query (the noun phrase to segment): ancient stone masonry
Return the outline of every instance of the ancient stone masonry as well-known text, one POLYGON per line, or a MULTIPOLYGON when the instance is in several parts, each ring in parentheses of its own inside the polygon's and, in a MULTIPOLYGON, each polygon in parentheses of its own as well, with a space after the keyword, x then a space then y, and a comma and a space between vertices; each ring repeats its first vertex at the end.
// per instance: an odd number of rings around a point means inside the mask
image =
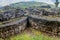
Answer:
POLYGON ((18 10, 16 9, 12 10, 10 10, 0 13, 0 21, 6 21, 11 19, 18 18, 22 16, 24 16, 25 12, 21 9, 18 10))
POLYGON ((31 16, 30 15, 29 21, 31 25, 32 28, 39 30, 43 32, 50 33, 48 34, 56 35, 56 36, 60 35, 60 22, 56 21, 50 21, 46 19, 43 19, 38 17, 38 18, 31 16))
POLYGON ((24 20, 22 17, 22 19, 14 21, 12 24, 12 22, 7 24, 1 25, 0 28, 0 37, 4 39, 5 38, 18 34, 22 32, 26 27, 26 21, 27 23, 26 19, 28 18, 24 18, 24 20))
POLYGON ((44 11, 46 10, 33 9, 27 9, 25 13, 22 9, 16 9, 14 10, 9 10, 1 14, 0 15, 0 22, 5 22, 1 24, 0 25, 0 38, 4 38, 3 39, 7 38, 11 36, 13 36, 20 33, 25 29, 28 27, 32 27, 33 28, 41 31, 44 32, 54 35, 58 36, 59 35, 60 37, 60 18, 51 18, 50 20, 49 15, 56 15, 56 13, 50 12, 44 11), (13 21, 9 21, 11 18, 11 20, 14 19, 13 21), (27 14, 27 15, 26 16, 26 14, 27 14))

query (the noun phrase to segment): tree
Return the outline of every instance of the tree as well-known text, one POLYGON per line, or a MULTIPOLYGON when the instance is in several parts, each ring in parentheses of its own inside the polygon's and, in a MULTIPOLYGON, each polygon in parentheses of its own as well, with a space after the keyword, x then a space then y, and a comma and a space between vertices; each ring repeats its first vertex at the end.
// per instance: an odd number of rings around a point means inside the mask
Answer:
POLYGON ((57 0, 56 0, 55 4, 57 8, 59 4, 59 1, 57 0))

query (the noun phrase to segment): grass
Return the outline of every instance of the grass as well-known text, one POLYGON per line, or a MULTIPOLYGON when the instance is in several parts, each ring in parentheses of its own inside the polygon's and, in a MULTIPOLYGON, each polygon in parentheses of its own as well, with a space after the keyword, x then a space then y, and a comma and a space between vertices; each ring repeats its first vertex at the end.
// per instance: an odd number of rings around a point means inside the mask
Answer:
POLYGON ((11 40, 52 40, 54 39, 47 37, 49 38, 42 36, 44 35, 41 35, 37 36, 39 35, 33 36, 32 36, 28 34, 22 34, 24 35, 19 35, 15 37, 12 37, 11 40))
POLYGON ((53 38, 46 35, 44 35, 39 31, 32 29, 32 33, 28 32, 24 32, 21 34, 19 34, 15 36, 10 37, 10 40, 58 40, 60 39, 53 38))
POLYGON ((10 40, 57 40, 57 39, 46 36, 48 35, 45 36, 40 32, 33 29, 32 28, 32 33, 29 33, 25 32, 20 35, 14 36, 16 37, 11 37, 10 40))

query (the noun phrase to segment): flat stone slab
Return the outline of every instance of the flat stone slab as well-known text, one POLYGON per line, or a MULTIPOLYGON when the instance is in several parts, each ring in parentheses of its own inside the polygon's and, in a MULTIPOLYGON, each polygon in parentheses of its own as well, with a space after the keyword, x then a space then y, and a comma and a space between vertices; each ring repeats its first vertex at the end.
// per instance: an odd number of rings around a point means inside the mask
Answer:
POLYGON ((18 20, 16 20, 12 22, 0 25, 0 29, 2 27, 4 27, 17 24, 19 23, 23 23, 21 22, 26 21, 27 17, 23 17, 25 18, 22 18, 18 20))
POLYGON ((55 21, 60 22, 60 17, 52 17, 46 16, 42 16, 30 15, 30 17, 40 19, 50 21, 55 21))

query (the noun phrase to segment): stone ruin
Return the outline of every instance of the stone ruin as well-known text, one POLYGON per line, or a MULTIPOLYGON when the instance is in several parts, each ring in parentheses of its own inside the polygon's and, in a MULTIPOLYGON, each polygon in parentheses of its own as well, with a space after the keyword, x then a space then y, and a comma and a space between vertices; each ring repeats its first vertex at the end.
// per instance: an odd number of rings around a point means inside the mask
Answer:
POLYGON ((29 16, 29 21, 31 25, 31 27, 37 30, 39 30, 46 33, 57 36, 60 36, 60 22, 58 21, 51 21, 50 19, 50 21, 46 19, 38 18, 40 17, 36 18, 38 17, 29 16))
POLYGON ((24 16, 25 12, 21 9, 14 9, 12 10, 8 10, 0 13, 0 21, 6 21, 11 19, 18 18, 22 16, 24 16))
POLYGON ((27 18, 24 14, 26 13, 21 9, 17 9, 13 10, 9 10, 4 12, 0 14, 0 22, 3 24, 0 24, 0 38, 4 39, 9 37, 20 33, 24 30, 25 30, 27 23, 27 18), (13 19, 14 19, 14 20, 13 21, 13 19), (12 21, 9 21, 10 20, 12 21))
POLYGON ((4 39, 9 37, 12 36, 13 36, 20 33, 25 29, 27 24, 26 23, 27 21, 26 20, 27 18, 22 19, 24 18, 17 20, 7 24, 1 25, 0 26, 0 37, 4 39))
MULTIPOLYGON (((5 38, 11 37, 9 37, 20 33, 29 26, 33 28, 42 31, 43 32, 49 33, 49 34, 56 35, 57 36, 60 35, 60 22, 59 19, 56 20, 56 19, 52 18, 51 20, 50 18, 43 17, 46 16, 47 13, 46 11, 44 13, 43 10, 42 10, 38 12, 38 11, 35 10, 35 11, 32 12, 32 13, 31 12, 29 12, 29 10, 27 10, 28 12, 25 12, 23 10, 18 9, 14 11, 13 9, 13 12, 11 11, 9 12, 8 11, 3 13, 3 14, 0 14, 0 15, 3 15, 3 16, 0 16, 0 23, 2 21, 2 22, 5 22, 6 21, 7 23, 4 23, 0 25, 0 38, 6 39, 5 38), (19 18, 13 21, 15 21, 7 22, 8 20, 10 20, 10 19, 19 18), (42 15, 44 14, 44 16, 37 16, 38 15, 41 14, 42 15), (24 15, 29 12, 28 16, 27 15, 24 15), (36 13, 38 13, 36 16, 36 13), (6 13, 6 15, 4 13, 6 13), (36 12, 36 13, 33 12, 36 12), (10 14, 10 13, 12 13, 10 14), (18 15, 20 15, 18 16, 18 15), (42 12, 41 11, 42 11, 42 12), (31 13, 31 14, 30 13, 31 13), (33 14, 32 14, 33 13, 33 14), (46 13, 46 14, 45 14, 46 13), (6 17, 5 17, 6 16, 6 17), (5 20, 6 19, 6 20, 5 20)), ((48 17, 48 15, 47 16, 48 17)), ((52 14, 52 13, 51 13, 52 14)))

